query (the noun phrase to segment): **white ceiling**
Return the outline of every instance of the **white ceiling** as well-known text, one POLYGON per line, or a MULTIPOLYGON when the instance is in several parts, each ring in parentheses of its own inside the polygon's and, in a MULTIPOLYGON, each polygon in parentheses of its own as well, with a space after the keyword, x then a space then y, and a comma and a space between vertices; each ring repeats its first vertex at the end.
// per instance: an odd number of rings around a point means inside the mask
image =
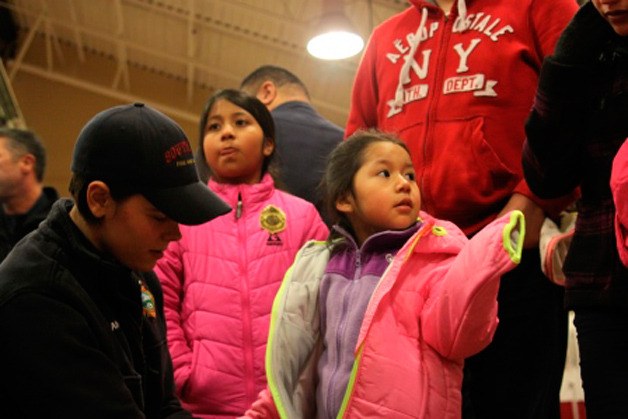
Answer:
MULTIPOLYGON (((17 24, 22 28, 17 54, 8 67, 10 78, 23 71, 71 84, 100 94, 128 99, 135 86, 129 70, 138 68, 181 81, 181 95, 190 104, 197 100, 198 88, 212 89, 238 86, 241 79, 261 64, 272 64, 285 67, 297 74, 309 88, 315 106, 325 115, 342 126, 346 119, 352 82, 360 56, 336 62, 327 62, 310 57, 305 50, 307 39, 322 12, 322 4, 332 0, 12 0, 0 0, 0 5, 12 10, 17 24), (111 73, 103 79, 102 74, 91 76, 89 71, 66 71, 59 64, 69 47, 78 58, 80 67, 90 68, 90 61, 105 58, 114 62, 111 73), (37 54, 46 56, 36 60, 30 58, 29 51, 37 41, 45 45, 37 54)), ((338 0, 365 40, 375 25, 407 7, 406 0, 338 0)), ((166 102, 161 104, 167 111, 195 121, 198 113, 184 106, 166 102)))

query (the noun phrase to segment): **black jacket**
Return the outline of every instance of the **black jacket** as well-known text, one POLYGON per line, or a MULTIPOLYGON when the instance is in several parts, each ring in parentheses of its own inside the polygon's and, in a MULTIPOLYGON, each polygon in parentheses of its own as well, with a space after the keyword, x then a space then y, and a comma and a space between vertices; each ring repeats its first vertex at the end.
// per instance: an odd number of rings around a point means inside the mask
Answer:
POLYGON ((48 217, 34 233, 18 244, 0 267, 0 418, 191 418, 175 397, 170 356, 167 349, 161 289, 154 274, 132 272, 114 261, 105 259, 87 240, 68 216, 73 202, 63 199, 56 202, 48 217), (141 283, 151 292, 141 291, 141 283))
POLYGON ((58 198, 56 190, 50 187, 44 187, 42 193, 39 198, 30 210, 25 214, 15 217, 16 224, 14 228, 10 228, 8 224, 7 218, 0 205, 0 262, 5 258, 18 241, 32 231, 36 229, 41 222, 46 218, 53 204, 58 198))
MULTIPOLYGON (((566 305, 568 309, 606 306, 628 308, 628 272, 619 259, 615 241, 613 220, 615 212, 609 183, 612 161, 619 148, 628 136, 628 38, 616 35, 591 4, 587 3, 578 14, 588 13, 597 18, 609 32, 591 45, 577 47, 595 52, 590 60, 573 63, 563 63, 556 56, 546 59, 543 65, 535 105, 526 126, 527 140, 524 146, 522 162, 526 180, 534 193, 543 198, 554 198, 570 192, 576 187, 580 187, 581 197, 578 203, 578 219, 574 237, 563 268, 566 276, 566 305)), ((592 35, 591 26, 577 25, 575 20, 570 25, 573 35, 581 34, 586 39, 592 35)), ((563 54, 581 52, 576 49, 563 54)))

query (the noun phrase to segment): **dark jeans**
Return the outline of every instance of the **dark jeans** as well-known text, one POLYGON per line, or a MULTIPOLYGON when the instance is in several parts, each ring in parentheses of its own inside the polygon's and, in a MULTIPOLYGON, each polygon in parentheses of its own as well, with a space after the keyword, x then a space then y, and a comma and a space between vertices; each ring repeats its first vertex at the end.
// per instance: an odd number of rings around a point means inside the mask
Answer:
POLYGON ((568 313, 563 307, 564 289, 550 282, 541 271, 538 248, 524 251, 521 263, 517 268, 502 277, 498 298, 498 307, 499 324, 492 343, 481 352, 465 361, 463 388, 463 419, 514 419, 518 418, 535 419, 560 419, 560 391, 565 362, 568 331, 568 313))
POLYGON ((628 418, 628 312, 603 309, 576 309, 574 322, 577 331, 580 356, 580 364, 584 390, 587 419, 599 419, 628 418))

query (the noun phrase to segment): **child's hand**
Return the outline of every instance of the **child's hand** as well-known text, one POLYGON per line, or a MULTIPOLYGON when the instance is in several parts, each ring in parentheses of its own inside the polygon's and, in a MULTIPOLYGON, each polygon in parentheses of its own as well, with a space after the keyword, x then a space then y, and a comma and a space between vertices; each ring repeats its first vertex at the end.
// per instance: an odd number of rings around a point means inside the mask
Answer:
POLYGON ((512 195, 510 200, 498 215, 497 218, 501 217, 508 212, 514 210, 520 210, 524 214, 526 225, 526 233, 523 247, 526 249, 537 247, 539 246, 540 231, 545 218, 545 214, 542 208, 529 198, 519 193, 516 193, 512 195))

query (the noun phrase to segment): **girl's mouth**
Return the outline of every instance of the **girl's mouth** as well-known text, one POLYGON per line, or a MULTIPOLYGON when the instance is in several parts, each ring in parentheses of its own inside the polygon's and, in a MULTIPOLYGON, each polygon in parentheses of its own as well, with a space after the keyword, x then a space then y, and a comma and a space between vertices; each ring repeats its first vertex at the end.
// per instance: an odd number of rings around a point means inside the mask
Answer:
POLYGON ((229 147, 222 149, 220 152, 220 156, 228 156, 233 154, 237 152, 237 149, 233 147, 229 147))

